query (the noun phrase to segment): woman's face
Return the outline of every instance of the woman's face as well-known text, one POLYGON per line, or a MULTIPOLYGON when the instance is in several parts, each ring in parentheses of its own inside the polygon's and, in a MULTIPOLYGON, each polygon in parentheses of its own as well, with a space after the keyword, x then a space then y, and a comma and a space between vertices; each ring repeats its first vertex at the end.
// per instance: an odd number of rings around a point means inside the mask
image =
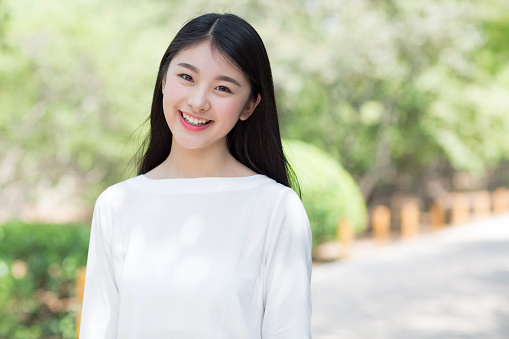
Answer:
POLYGON ((176 143, 185 149, 210 149, 218 147, 226 147, 226 136, 240 119, 244 120, 248 118, 254 110, 260 99, 260 95, 255 99, 250 97, 251 87, 246 75, 229 62, 218 52, 213 52, 210 43, 207 41, 197 45, 183 50, 176 55, 170 63, 162 86, 163 100, 163 109, 166 120, 173 135, 172 144, 176 143))

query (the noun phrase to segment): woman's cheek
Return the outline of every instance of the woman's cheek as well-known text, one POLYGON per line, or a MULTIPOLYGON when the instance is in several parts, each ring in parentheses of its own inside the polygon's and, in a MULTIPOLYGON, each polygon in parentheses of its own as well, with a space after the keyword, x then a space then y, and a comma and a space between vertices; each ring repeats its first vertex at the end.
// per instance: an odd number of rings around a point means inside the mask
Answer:
POLYGON ((165 96, 167 96, 171 95, 171 99, 172 98, 176 99, 180 97, 184 94, 185 90, 184 86, 183 86, 176 81, 170 81, 166 83, 166 84, 164 92, 165 96))
POLYGON ((241 101, 239 100, 225 100, 216 105, 216 113, 221 116, 226 117, 235 118, 235 122, 237 121, 240 116, 243 106, 241 101))

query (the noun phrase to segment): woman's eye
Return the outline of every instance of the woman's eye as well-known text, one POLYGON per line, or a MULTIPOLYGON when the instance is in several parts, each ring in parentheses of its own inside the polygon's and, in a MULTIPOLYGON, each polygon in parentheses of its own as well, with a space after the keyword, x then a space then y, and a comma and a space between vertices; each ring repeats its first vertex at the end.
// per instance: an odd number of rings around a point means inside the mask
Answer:
POLYGON ((180 74, 179 76, 183 79, 187 81, 193 81, 192 77, 187 74, 180 74))
POLYGON ((216 88, 220 91, 222 91, 226 92, 231 93, 230 89, 227 87, 223 86, 219 86, 216 88))

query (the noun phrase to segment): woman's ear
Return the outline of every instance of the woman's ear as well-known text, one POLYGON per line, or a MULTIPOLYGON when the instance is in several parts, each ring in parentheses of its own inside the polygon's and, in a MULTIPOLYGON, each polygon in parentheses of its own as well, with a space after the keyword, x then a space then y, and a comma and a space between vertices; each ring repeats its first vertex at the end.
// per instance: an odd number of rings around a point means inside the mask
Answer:
POLYGON ((258 93, 256 99, 250 99, 246 105, 241 115, 240 116, 240 120, 244 120, 243 121, 248 119, 254 111, 257 106, 261 100, 261 95, 262 94, 258 93))

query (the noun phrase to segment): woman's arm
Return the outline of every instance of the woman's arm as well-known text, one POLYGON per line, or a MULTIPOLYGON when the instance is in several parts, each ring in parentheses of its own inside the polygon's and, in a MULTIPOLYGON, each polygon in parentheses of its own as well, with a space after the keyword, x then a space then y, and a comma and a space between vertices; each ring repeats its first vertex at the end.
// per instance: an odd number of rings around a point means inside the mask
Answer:
POLYGON ((311 294, 310 289, 312 236, 308 218, 301 201, 293 190, 288 190, 279 205, 274 222, 271 226, 276 230, 270 242, 269 253, 267 258, 264 285, 264 303, 265 309, 262 327, 262 338, 311 338, 311 294))
POLYGON ((112 221, 111 212, 108 207, 108 189, 99 196, 95 205, 92 223, 88 256, 83 304, 80 328, 80 339, 103 339, 117 338, 117 334, 119 307, 119 295, 113 267, 112 254, 112 221))

